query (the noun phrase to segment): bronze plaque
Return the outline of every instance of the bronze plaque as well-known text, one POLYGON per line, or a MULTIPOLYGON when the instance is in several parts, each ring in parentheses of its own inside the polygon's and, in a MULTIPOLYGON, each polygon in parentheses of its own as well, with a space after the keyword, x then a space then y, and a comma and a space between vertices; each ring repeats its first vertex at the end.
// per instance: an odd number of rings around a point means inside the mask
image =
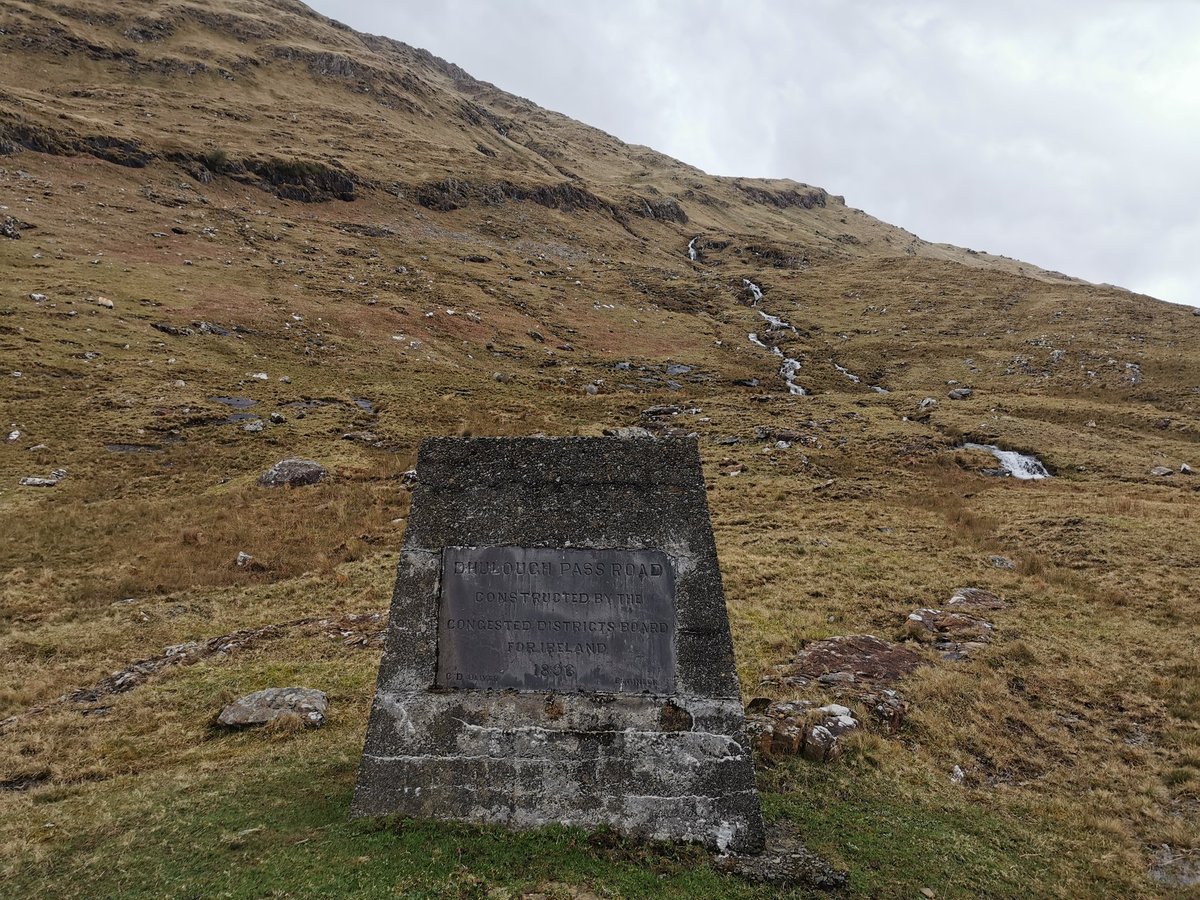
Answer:
POLYGON ((524 548, 520 547, 445 547, 443 557, 436 684, 441 687, 478 690, 587 691, 669 694, 675 690, 675 575, 666 554, 654 550, 524 548))

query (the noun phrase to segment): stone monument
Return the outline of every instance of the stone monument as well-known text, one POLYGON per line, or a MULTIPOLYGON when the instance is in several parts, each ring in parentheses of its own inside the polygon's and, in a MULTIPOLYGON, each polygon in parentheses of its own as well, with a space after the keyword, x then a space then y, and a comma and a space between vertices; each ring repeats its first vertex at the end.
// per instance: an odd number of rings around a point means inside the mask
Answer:
POLYGON ((423 442, 379 676, 352 807, 353 817, 388 814, 497 823, 524 829, 554 823, 590 827, 606 825, 639 837, 699 842, 722 851, 754 852, 762 848, 764 833, 699 456, 694 439, 549 438, 436 438, 423 442))

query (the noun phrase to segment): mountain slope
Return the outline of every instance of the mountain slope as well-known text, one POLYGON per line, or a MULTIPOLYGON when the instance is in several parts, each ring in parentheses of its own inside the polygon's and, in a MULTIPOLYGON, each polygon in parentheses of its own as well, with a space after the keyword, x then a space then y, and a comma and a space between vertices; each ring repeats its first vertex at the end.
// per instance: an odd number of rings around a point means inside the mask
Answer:
POLYGON ((1 874, 17 893, 181 893, 198 882, 248 894, 263 871, 295 895, 319 889, 296 879, 294 849, 304 841, 329 874, 360 870, 365 883, 436 893, 532 889, 554 880, 624 893, 753 893, 695 860, 520 837, 513 861, 488 854, 500 835, 450 829, 365 833, 342 824, 379 654, 375 641, 407 512, 403 475, 428 434, 592 434, 624 424, 699 435, 745 694, 844 701, 869 721, 871 705, 837 685, 780 683, 777 673, 805 640, 865 633, 893 639, 913 609, 942 605, 957 586, 989 588, 1010 601, 988 646, 964 662, 931 661, 896 686, 911 712, 896 734, 874 726, 828 769, 789 760, 762 769, 768 810, 850 871, 858 895, 911 893, 924 886, 1014 896, 1160 892, 1196 851, 1200 702, 1195 690, 1196 482, 1178 469, 1200 465, 1200 320, 1181 308, 968 250, 925 243, 812 185, 715 177, 516 98, 419 49, 354 32, 291 2, 13 2, 0 10, 0 356, 4 441, 0 449, 0 720, 1 874), (331 695, 331 724, 317 734, 223 735, 208 724, 223 699, 279 681, 309 683, 331 695), (288 455, 319 459, 332 475, 316 487, 276 493, 254 485, 262 469, 288 455), (989 476, 997 461, 963 440, 1037 454, 1055 476, 1035 483, 989 476), (110 674, 175 645, 242 635, 133 678, 129 690, 98 689, 110 674), (68 473, 50 488, 18 483, 62 468, 68 473), (97 881, 81 884, 72 874, 86 860, 97 881))

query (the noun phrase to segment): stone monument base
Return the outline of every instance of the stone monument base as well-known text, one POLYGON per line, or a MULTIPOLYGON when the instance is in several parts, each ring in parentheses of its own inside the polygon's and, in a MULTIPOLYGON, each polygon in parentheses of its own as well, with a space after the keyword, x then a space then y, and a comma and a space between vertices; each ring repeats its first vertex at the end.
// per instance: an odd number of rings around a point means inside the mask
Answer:
POLYGON ((383 657, 351 815, 389 814, 493 823, 526 829, 554 823, 586 827, 606 825, 638 837, 697 842, 722 851, 754 852, 762 848, 764 831, 696 443, 687 440, 561 439, 432 439, 423 444, 383 657))

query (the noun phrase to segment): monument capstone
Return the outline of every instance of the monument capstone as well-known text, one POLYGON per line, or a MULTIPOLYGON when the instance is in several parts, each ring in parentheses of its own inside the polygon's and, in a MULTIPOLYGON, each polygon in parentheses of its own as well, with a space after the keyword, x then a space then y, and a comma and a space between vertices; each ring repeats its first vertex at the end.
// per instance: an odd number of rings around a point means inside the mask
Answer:
POLYGON ((423 442, 372 711, 352 807, 352 816, 391 814, 496 823, 524 829, 555 823, 588 827, 606 825, 639 837, 700 842, 715 849, 752 852, 762 848, 764 831, 699 457, 694 439, 548 438, 436 438, 423 442))

